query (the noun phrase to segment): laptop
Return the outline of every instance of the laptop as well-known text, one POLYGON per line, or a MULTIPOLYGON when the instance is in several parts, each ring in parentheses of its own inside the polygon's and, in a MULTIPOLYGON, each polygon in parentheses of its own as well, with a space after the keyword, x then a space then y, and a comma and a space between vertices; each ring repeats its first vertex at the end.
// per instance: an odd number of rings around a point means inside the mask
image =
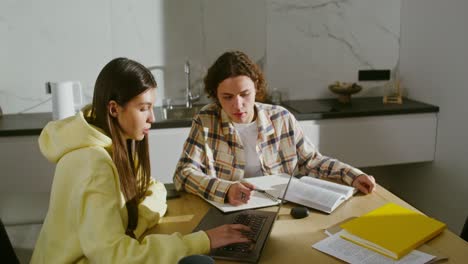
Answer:
POLYGON ((254 210, 247 210, 233 213, 225 214, 212 206, 205 215, 198 225, 194 230, 195 231, 212 229, 221 225, 226 224, 240 223, 249 226, 253 231, 247 236, 254 242, 250 243, 246 243, 232 244, 216 249, 211 250, 210 254, 213 258, 220 259, 253 263, 257 263, 259 260, 267 239, 268 238, 277 215, 277 212, 254 210))
POLYGON ((274 223, 277 218, 285 198, 288 188, 293 177, 290 177, 276 212, 256 210, 246 210, 238 212, 226 214, 214 207, 211 207, 193 231, 208 230, 224 224, 229 224, 240 223, 248 226, 253 230, 247 236, 254 242, 250 243, 240 243, 232 244, 219 248, 211 250, 210 254, 213 258, 234 261, 253 263, 257 263, 261 256, 262 251, 265 245, 271 231, 274 223))

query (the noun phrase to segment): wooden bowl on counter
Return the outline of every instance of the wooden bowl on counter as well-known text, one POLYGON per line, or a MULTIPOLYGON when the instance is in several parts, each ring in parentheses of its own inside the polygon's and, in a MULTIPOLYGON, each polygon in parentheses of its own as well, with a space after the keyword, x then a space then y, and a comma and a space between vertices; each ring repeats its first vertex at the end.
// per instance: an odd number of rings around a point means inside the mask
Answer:
POLYGON ((335 83, 328 86, 328 87, 333 93, 338 94, 338 101, 345 104, 350 103, 351 97, 351 95, 357 93, 362 90, 362 86, 359 85, 355 83, 335 82, 335 83))

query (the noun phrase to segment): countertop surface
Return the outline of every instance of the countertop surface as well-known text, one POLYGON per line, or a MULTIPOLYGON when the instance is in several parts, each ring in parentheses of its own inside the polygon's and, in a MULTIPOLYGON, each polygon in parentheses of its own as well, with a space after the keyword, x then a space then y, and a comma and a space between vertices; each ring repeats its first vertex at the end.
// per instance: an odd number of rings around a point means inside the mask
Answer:
POLYGON ((343 104, 334 99, 297 100, 291 101, 285 101, 282 105, 289 109, 294 114, 298 120, 314 120, 336 118, 355 117, 372 116, 387 115, 406 114, 439 112, 439 108, 440 107, 405 98, 403 99, 403 104, 383 104, 382 97, 370 97, 366 98, 353 98, 350 104, 343 104))
MULTIPOLYGON (((288 109, 295 115, 298 120, 316 120, 338 118, 361 117, 367 116, 390 115, 439 112, 439 107, 405 98, 403 100, 403 104, 382 104, 382 97, 370 97, 368 98, 353 98, 350 104, 341 104, 335 99, 315 99, 286 101, 281 104, 288 109)), ((16 136, 39 135, 42 129, 52 118, 52 113, 32 113, 30 114, 7 114, 0 117, 0 136, 16 136)), ((191 119, 173 120, 164 120, 156 113, 156 122, 152 125, 152 129, 190 127, 191 125, 191 119)), ((160 112, 159 106, 154 109, 159 111, 154 112, 160 112)))

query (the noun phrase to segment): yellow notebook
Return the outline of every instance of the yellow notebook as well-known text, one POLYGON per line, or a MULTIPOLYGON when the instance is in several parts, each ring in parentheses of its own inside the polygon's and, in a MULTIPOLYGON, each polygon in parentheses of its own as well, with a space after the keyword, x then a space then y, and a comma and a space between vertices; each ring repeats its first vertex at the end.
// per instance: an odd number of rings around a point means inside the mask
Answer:
POLYGON ((340 225, 346 232, 340 236, 341 237, 394 259, 398 259, 442 232, 446 226, 444 223, 409 209, 405 208, 393 203, 389 203, 359 217, 346 222, 340 225))

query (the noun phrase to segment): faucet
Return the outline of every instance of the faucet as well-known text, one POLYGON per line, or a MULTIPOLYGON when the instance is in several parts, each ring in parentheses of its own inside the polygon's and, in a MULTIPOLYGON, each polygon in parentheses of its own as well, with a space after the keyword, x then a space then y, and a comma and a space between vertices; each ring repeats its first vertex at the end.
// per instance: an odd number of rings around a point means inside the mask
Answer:
POLYGON ((192 104, 199 99, 200 95, 192 95, 191 87, 190 82, 190 62, 187 60, 185 63, 184 67, 184 71, 186 75, 186 108, 192 108, 192 104))

